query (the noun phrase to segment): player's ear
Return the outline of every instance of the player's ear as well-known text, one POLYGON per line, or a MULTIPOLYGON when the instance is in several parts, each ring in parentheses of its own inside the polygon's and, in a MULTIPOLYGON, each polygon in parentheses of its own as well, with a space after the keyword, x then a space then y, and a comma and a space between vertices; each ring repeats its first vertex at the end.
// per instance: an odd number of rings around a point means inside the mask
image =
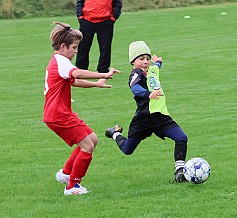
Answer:
POLYGON ((64 43, 63 42, 60 46, 60 48, 64 49, 67 48, 66 44, 64 43))

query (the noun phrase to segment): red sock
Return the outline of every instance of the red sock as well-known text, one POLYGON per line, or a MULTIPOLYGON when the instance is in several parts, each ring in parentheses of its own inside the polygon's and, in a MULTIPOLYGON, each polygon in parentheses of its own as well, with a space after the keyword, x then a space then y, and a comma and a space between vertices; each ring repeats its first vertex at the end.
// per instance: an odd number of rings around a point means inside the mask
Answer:
POLYGON ((73 164, 72 171, 70 175, 70 179, 68 187, 68 189, 72 188, 76 183, 80 183, 82 178, 83 177, 84 177, 87 171, 89 166, 92 159, 92 154, 87 152, 82 151, 81 150, 75 159, 73 164))
POLYGON ((81 150, 79 146, 77 146, 73 151, 70 156, 68 160, 66 162, 63 169, 63 173, 69 175, 70 175, 72 171, 73 163, 75 159, 79 153, 80 151, 81 150))

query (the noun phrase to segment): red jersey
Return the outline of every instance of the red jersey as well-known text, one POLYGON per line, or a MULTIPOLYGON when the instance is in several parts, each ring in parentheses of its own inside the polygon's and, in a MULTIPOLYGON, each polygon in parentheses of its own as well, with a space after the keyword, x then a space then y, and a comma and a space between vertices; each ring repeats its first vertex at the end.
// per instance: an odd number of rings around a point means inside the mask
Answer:
POLYGON ((114 21, 120 17, 122 5, 122 0, 77 0, 76 5, 77 11, 77 15, 79 19, 83 18, 91 22, 96 23, 101 22, 107 20, 112 20, 114 21))
POLYGON ((67 127, 78 125, 79 120, 77 114, 73 113, 71 107, 71 87, 75 80, 72 76, 72 72, 78 69, 73 65, 69 59, 64 56, 57 54, 53 54, 51 59, 46 69, 45 84, 44 94, 45 96, 44 113, 43 122, 59 122, 61 126, 69 126, 67 127))

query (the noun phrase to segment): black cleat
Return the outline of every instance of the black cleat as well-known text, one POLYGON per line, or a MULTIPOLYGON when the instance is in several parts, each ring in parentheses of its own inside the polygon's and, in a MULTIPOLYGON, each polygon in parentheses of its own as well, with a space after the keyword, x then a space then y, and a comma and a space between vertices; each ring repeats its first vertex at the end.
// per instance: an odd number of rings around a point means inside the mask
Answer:
POLYGON ((117 132, 118 132, 122 133, 123 129, 123 127, 118 124, 117 125, 113 126, 115 127, 109 128, 105 131, 105 136, 109 138, 112 138, 114 133, 117 132))
POLYGON ((175 175, 175 181, 179 183, 182 182, 187 181, 185 177, 184 176, 183 168, 180 168, 176 170, 175 175))

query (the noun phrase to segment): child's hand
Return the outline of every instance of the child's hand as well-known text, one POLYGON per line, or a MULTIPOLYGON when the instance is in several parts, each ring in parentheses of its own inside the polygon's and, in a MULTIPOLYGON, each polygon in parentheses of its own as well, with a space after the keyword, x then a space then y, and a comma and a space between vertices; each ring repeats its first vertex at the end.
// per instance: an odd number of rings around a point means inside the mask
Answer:
POLYGON ((109 72, 107 74, 105 78, 106 79, 112 79, 113 74, 116 73, 120 74, 122 72, 113 68, 111 68, 109 72))
POLYGON ((97 82, 98 87, 101 88, 110 88, 113 86, 111 85, 107 85, 106 83, 108 79, 99 79, 97 82))
POLYGON ((158 57, 154 54, 153 56, 152 54, 152 59, 151 59, 153 63, 158 62, 158 61, 162 62, 162 57, 158 57))
POLYGON ((163 94, 161 90, 156 90, 152 92, 149 96, 150 99, 157 99, 160 97, 158 96, 163 96, 163 94))

